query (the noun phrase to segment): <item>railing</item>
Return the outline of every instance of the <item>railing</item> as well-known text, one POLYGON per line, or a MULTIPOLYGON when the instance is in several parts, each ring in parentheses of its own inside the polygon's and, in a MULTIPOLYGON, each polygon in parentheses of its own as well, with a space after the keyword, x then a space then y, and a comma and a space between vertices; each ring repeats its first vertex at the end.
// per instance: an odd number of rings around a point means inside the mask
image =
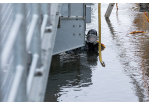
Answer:
POLYGON ((0 101, 43 101, 47 80, 53 49, 56 33, 57 28, 58 20, 61 4, 56 3, 58 4, 42 3, 43 4, 35 3, 31 3, 27 4, 23 3, 12 4, 8 3, 5 4, 1 3, 0 6, 1 13, 0 16, 0 38, 1 56, 0 65, 1 63, 0 72, 0 101), (48 46, 47 49, 43 49, 44 44, 48 46), (38 91, 33 91, 36 87, 39 88, 38 91), (44 31, 47 30, 46 32, 44 31), (38 87, 37 86, 39 83, 38 87))

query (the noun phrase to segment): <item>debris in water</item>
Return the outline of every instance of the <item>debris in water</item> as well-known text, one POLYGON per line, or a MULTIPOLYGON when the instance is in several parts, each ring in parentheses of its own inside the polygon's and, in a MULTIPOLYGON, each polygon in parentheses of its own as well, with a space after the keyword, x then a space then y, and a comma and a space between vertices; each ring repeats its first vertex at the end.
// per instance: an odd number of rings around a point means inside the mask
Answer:
POLYGON ((130 34, 141 33, 147 33, 143 31, 134 31, 128 34, 130 34))

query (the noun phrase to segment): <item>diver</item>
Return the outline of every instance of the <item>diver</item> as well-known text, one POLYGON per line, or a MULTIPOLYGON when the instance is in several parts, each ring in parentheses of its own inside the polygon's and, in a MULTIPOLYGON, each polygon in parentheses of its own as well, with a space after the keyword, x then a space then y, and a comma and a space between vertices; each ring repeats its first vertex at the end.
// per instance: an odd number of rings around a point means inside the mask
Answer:
POLYGON ((94 58, 94 55, 97 55, 97 56, 95 56, 95 60, 96 59, 98 55, 99 54, 100 55, 99 58, 100 62, 103 67, 105 67, 105 64, 102 60, 101 56, 100 51, 103 51, 105 49, 105 45, 101 43, 101 49, 98 53, 99 44, 97 43, 99 43, 97 35, 97 31, 93 29, 89 30, 86 36, 85 42, 85 46, 81 47, 71 50, 64 52, 68 54, 73 54, 86 53, 87 51, 87 55, 90 51, 92 57, 94 58))
MULTIPOLYGON (((97 31, 93 29, 90 29, 87 34, 86 37, 85 46, 75 49, 68 51, 65 52, 71 54, 79 52, 83 50, 84 51, 94 51, 98 52, 98 42, 97 31)), ((105 45, 101 43, 101 51, 103 51, 105 49, 105 45)))
MULTIPOLYGON (((98 44, 97 31, 93 29, 92 29, 90 30, 89 30, 86 36, 86 40, 85 47, 86 50, 94 50, 98 52, 98 44)), ((102 52, 105 48, 105 45, 101 43, 101 50, 102 52)))

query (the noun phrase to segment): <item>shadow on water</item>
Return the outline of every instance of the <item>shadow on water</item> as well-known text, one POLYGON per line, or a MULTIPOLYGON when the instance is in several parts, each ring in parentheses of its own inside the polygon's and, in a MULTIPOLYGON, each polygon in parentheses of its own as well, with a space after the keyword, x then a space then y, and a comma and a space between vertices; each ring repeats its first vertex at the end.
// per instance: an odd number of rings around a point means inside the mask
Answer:
MULTIPOLYGON (((147 43, 142 46, 141 46, 136 49, 132 50, 129 50, 129 49, 124 46, 126 46, 124 42, 123 44, 121 41, 123 38, 124 37, 119 37, 115 38, 116 34, 113 32, 115 32, 110 20, 108 19, 110 18, 105 18, 106 21, 110 31, 112 35, 112 37, 115 41, 116 43, 113 43, 113 45, 115 44, 115 48, 119 49, 118 50, 117 54, 118 56, 118 58, 120 62, 123 66, 125 72, 131 79, 131 83, 133 84, 135 93, 138 98, 139 103, 140 102, 149 101, 148 98, 149 98, 148 89, 148 85, 149 87, 147 80, 145 79, 149 77, 149 70, 147 67, 147 72, 144 72, 146 67, 147 66, 143 64, 149 64, 148 60, 149 58, 149 54, 141 54, 139 53, 139 57, 141 55, 141 59, 145 59, 146 62, 142 61, 137 61, 133 60, 130 55, 132 54, 129 54, 135 51, 134 50, 136 51, 134 52, 140 52, 140 51, 147 52, 149 51, 144 50, 147 49, 147 47, 145 48, 144 48, 144 47, 149 44, 149 41, 147 41, 147 43), (135 62, 140 66, 138 67, 136 67, 134 63, 134 65, 130 64, 134 61, 135 62), (141 78, 139 79, 136 78, 138 77, 141 76, 141 78), (145 73, 148 76, 144 76, 145 73), (138 70, 142 70, 143 71, 138 71, 138 70), (145 49, 141 49, 143 48, 145 49), (141 81, 143 82, 140 82, 141 81)), ((118 17, 118 13, 116 13, 117 21, 118 24, 120 24, 119 18, 118 17)), ((131 56, 134 57, 138 59, 137 55, 133 55, 135 56, 131 56)), ((134 45, 135 44, 137 44, 138 39, 137 41, 134 41, 134 45)), ((141 40, 138 42, 140 43, 141 43, 140 45, 142 45, 142 43, 140 42, 141 40)), ((133 42, 132 40, 131 40, 130 41, 132 44, 133 42)), ((142 37, 145 34, 141 34, 142 37)), ((137 19, 139 18, 137 17, 136 17, 137 19)), ((135 19, 134 21, 136 21, 135 19)), ((134 37, 133 39, 135 39, 134 37)), ((134 47, 133 45, 132 47, 134 47)))
POLYGON ((79 52, 75 52, 72 54, 66 54, 66 53, 55 55, 52 58, 51 66, 50 71, 49 77, 47 85, 47 88, 44 101, 49 102, 55 102, 62 101, 57 98, 64 94, 65 94, 71 90, 73 89, 73 91, 80 91, 82 90, 81 87, 88 87, 93 84, 91 79, 92 77, 92 72, 93 66, 95 66, 97 65, 98 53, 94 51, 90 51, 86 52, 87 51, 83 51, 79 52), (92 65, 92 70, 91 68, 92 65))

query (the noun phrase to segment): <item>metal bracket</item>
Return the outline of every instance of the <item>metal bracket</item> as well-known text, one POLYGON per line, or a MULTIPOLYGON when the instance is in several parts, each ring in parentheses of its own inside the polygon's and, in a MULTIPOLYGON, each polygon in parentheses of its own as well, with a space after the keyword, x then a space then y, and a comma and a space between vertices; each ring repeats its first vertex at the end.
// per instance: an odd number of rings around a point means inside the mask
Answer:
POLYGON ((42 65, 41 68, 37 68, 35 72, 35 76, 42 76, 43 74, 44 67, 42 65))

